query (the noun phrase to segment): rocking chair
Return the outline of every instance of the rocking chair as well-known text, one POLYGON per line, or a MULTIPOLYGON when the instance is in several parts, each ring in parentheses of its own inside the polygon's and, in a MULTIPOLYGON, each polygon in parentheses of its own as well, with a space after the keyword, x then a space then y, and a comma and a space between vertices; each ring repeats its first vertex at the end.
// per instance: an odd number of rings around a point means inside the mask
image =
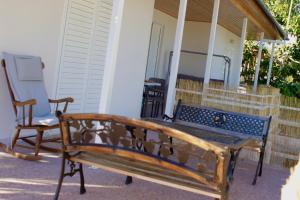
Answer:
POLYGON ((58 120, 55 115, 56 114, 51 113, 51 108, 50 103, 55 104, 55 111, 57 111, 60 105, 64 103, 63 112, 67 111, 68 104, 73 102, 73 98, 67 98, 56 100, 48 99, 43 79, 43 71, 44 65, 39 57, 20 55, 15 55, 7 53, 3 53, 4 59, 1 63, 4 68, 4 70, 13 107, 16 117, 16 131, 10 147, 5 148, 6 151, 16 157, 27 160, 36 160, 40 159, 39 153, 40 149, 56 152, 61 151, 58 149, 44 146, 40 143, 52 142, 56 142, 61 139, 59 137, 43 140, 44 131, 59 128, 58 120), (34 148, 34 156, 29 154, 19 153, 14 150, 19 139, 35 147, 34 148), (29 136, 20 137, 21 130, 35 130, 37 134, 29 136), (35 137, 35 141, 28 139, 34 137, 35 137))

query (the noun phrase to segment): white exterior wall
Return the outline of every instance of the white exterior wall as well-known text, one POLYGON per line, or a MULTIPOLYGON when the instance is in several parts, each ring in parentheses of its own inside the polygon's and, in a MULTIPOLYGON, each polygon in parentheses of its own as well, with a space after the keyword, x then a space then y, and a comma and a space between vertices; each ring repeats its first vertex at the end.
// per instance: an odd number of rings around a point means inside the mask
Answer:
POLYGON ((170 51, 173 49, 174 43, 175 34, 177 22, 177 19, 174 18, 156 9, 154 9, 153 22, 160 24, 163 26, 162 38, 161 42, 159 60, 158 58, 157 74, 159 78, 166 78, 168 72, 169 56, 170 51))
MULTIPOLYGON (((0 53, 4 51, 8 52, 41 56, 46 66, 44 70, 46 88, 50 97, 54 97, 54 93, 56 84, 57 60, 59 52, 60 38, 63 19, 64 8, 66 0, 28 0, 24 1, 16 0, 0 0, 0 25, 1 29, 0 34, 0 53)), ((14 132, 14 122, 15 118, 11 104, 10 97, 8 93, 8 89, 4 77, 3 70, 1 66, 0 75, 0 127, 0 139, 8 139, 14 132)))
MULTIPOLYGON (((51 0, 46 1, 38 0, 28 0, 24 1, 14 0, 0 0, 0 26, 2 31, 0 31, 0 52, 5 51, 20 54, 25 54, 41 56, 43 61, 47 65, 44 71, 46 88, 50 97, 55 97, 60 52, 62 41, 63 26, 65 14, 66 0, 51 0)), ((153 16, 154 4, 154 0, 126 0, 125 5, 118 53, 117 58, 117 64, 109 112, 113 114, 120 114, 133 117, 137 117, 140 115, 144 78, 146 67, 150 33, 153 16)), ((4 78, 3 70, 1 67, 0 102, 0 107, 1 111, 0 118, 0 140, 5 140, 10 138, 14 132, 15 119, 6 82, 4 78)))
MULTIPOLYGON (((182 49, 192 51, 203 52, 207 53, 208 49, 209 34, 210 28, 210 23, 190 22, 186 22, 186 24, 183 39, 183 44, 182 49)), ((193 76, 202 77, 204 77, 206 61, 206 56, 200 55, 194 55, 182 53, 181 55, 181 59, 179 71, 178 73, 181 73, 193 76)))
MULTIPOLYGON (((229 56, 231 60, 230 86, 234 86, 238 85, 238 79, 240 72, 239 70, 238 57, 240 38, 223 27, 218 25, 217 30, 214 54, 219 54, 229 56)), ((169 58, 169 53, 172 49, 174 41, 175 32, 177 19, 174 18, 160 11, 156 10, 154 12, 153 21, 163 25, 164 27, 163 37, 161 45, 161 54, 159 57, 158 76, 162 78, 166 78, 167 74, 169 58)), ((182 49, 194 51, 207 52, 210 27, 210 23, 198 22, 186 22, 183 40, 182 49)), ((194 56, 182 54, 179 70, 179 73, 182 73, 195 76, 202 77, 204 76, 206 60, 206 56, 194 56)), ((218 72, 223 72, 224 63, 222 59, 218 58, 213 58, 212 78, 217 78, 218 76, 223 79, 218 72)))
POLYGON ((153 14, 154 4, 154 0, 126 0, 124 5, 122 25, 117 59, 117 63, 113 85, 111 101, 109 113, 123 115, 130 117, 139 117, 141 109, 143 88, 147 61, 148 51, 153 14))
MULTIPOLYGON (((152 21, 164 25, 161 53, 159 61, 159 71, 160 77, 166 77, 169 57, 169 53, 173 47, 176 25, 176 19, 154 9, 154 0, 125 0, 124 17, 122 23, 121 33, 117 58, 117 65, 112 90, 111 103, 109 109, 109 113, 118 114, 134 117, 139 117, 140 113, 144 79, 145 74, 152 21)), ((56 87, 60 49, 64 15, 65 4, 67 0, 28 0, 24 1, 16 0, 0 0, 0 52, 5 51, 15 53, 41 56, 46 66, 44 72, 45 76, 46 88, 50 97, 54 97, 56 87)), ((1 67, 0 100, 0 139, 8 139, 14 132, 14 116, 9 95, 2 68, 1 67)), ((199 51, 207 51, 208 35, 210 24, 206 23, 187 22, 184 35, 183 44, 183 49, 199 51)), ((239 74, 236 56, 238 52, 239 38, 222 27, 218 27, 217 38, 215 53, 224 54, 232 50, 232 77, 239 74)), ((190 69, 198 72, 198 68, 194 69, 190 69)), ((196 66, 191 63, 190 66, 196 66)), ((234 79, 230 80, 234 83, 234 79)))
MULTIPOLYGON (((240 37, 239 37, 221 26, 218 25, 217 29, 217 33, 215 49, 215 54, 220 54, 225 55, 231 58, 231 66, 230 73, 229 78, 230 76, 229 82, 229 86, 233 87, 237 87, 239 84, 240 69, 239 62, 239 58, 240 41, 240 37)), ((214 71, 218 71, 217 66, 225 66, 221 64, 223 64, 223 59, 219 65, 217 65, 213 66, 214 70, 214 71)), ((216 62, 220 62, 220 60, 216 62)))

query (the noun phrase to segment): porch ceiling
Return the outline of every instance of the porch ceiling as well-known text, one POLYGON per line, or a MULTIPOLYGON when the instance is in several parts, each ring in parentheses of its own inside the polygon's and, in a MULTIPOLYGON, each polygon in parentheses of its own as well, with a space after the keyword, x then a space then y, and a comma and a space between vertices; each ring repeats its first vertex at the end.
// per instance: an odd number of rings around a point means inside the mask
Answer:
MULTIPOLYGON (((243 20, 244 16, 248 17, 248 32, 247 38, 252 39, 259 40, 259 32, 265 32, 265 39, 280 39, 284 37, 283 32, 278 24, 272 16, 268 12, 264 7, 260 0, 221 0, 220 5, 220 9, 219 13, 218 24, 222 26, 237 35, 241 36, 243 20)), ((211 22, 213 6, 213 0, 188 0, 188 5, 186 17, 186 21, 211 22)), ((167 14, 177 18, 178 14, 179 4, 179 0, 155 0, 155 8, 167 14)))

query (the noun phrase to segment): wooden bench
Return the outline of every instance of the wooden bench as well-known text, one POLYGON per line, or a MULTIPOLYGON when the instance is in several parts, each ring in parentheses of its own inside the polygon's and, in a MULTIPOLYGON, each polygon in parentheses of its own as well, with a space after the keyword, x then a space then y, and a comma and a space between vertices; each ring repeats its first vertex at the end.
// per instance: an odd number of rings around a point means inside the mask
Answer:
POLYGON ((165 115, 162 117, 167 120, 172 120, 173 122, 201 128, 201 129, 218 133, 232 135, 244 138, 249 138, 254 139, 252 144, 250 144, 246 147, 248 148, 259 151, 260 155, 252 184, 255 185, 256 183, 257 177, 262 175, 263 162, 266 144, 270 125, 272 117, 264 117, 244 114, 235 112, 231 112, 205 107, 198 107, 187 105, 182 104, 181 100, 179 100, 174 113, 173 117, 165 115))
POLYGON ((230 156, 228 149, 206 141, 185 132, 163 126, 155 123, 113 115, 95 114, 64 114, 58 113, 63 141, 63 155, 61 172, 57 189, 54 199, 58 199, 63 180, 65 176, 72 176, 79 172, 80 176, 80 194, 85 193, 84 181, 83 164, 96 167, 113 172, 118 173, 172 187, 196 193, 218 199, 227 199, 228 190, 229 186, 228 181, 229 162, 230 156), (70 171, 66 172, 66 161, 70 162, 70 171), (170 137, 174 138, 172 144, 168 141, 170 137))

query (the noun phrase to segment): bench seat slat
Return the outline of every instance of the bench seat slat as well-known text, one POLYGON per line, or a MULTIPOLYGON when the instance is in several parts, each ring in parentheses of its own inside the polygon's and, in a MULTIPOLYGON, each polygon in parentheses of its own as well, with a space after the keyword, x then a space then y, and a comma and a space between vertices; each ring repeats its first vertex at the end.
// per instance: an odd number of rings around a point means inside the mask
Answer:
POLYGON ((188 177, 167 169, 154 165, 149 165, 149 163, 137 162, 133 160, 123 158, 119 156, 100 154, 95 153, 91 152, 83 152, 75 157, 71 157, 70 160, 97 167, 106 170, 117 173, 122 174, 157 183, 164 185, 170 186, 176 188, 184 189, 184 190, 200 194, 207 195, 211 197, 218 198, 220 197, 220 193, 218 193, 207 186, 200 183, 192 178, 188 177))

